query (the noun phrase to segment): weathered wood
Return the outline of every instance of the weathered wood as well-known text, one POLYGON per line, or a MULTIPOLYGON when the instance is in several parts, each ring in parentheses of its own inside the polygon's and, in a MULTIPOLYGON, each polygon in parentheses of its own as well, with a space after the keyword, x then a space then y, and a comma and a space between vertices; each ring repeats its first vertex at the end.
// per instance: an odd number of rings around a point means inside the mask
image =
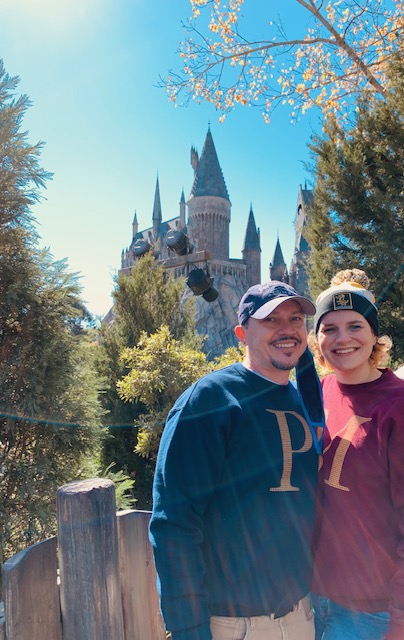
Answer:
POLYGON ((114 484, 110 480, 102 479, 92 479, 70 483, 57 490, 57 500, 61 606, 63 630, 63 640, 124 640, 123 620, 120 581, 117 525, 114 484))
POLYGON ((0 640, 5 640, 5 628, 4 609, 4 603, 0 601, 0 640))
POLYGON ((148 539, 148 528, 151 512, 130 510, 118 512, 118 525, 122 594, 125 635, 126 640, 165 640, 166 635, 159 607, 159 600, 156 585, 156 574, 151 546, 148 539))
POLYGON ((56 536, 30 547, 18 553, 3 564, 3 576, 5 619, 5 635, 8 640, 62 640, 59 595, 57 581, 57 569, 56 536))

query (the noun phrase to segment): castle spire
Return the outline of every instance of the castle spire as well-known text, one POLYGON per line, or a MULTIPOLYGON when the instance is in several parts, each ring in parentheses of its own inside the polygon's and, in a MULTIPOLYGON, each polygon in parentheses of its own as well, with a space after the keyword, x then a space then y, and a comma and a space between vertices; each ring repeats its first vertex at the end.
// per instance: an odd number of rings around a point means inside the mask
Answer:
POLYGON ((246 266, 246 279, 248 287, 261 283, 261 262, 260 231, 256 227, 252 204, 251 202, 244 243, 244 247, 242 251, 243 260, 246 266))
POLYGON ((197 153, 193 147, 191 150, 191 161, 195 172, 194 181, 191 192, 191 197, 204 196, 216 196, 229 200, 229 196, 214 144, 211 132, 209 127, 200 159, 198 159, 197 153))
POLYGON ((186 203, 184 193, 184 189, 182 188, 181 196, 179 206, 180 204, 180 229, 184 229, 186 225, 186 203))
POLYGON ((153 222, 153 230, 157 233, 162 221, 162 214, 160 196, 159 183, 158 174, 157 176, 154 201, 152 220, 153 222))
POLYGON ((278 234, 275 248, 272 260, 270 264, 270 278, 273 280, 277 280, 285 282, 288 282, 288 272, 286 264, 283 255, 279 239, 279 234, 278 234))
POLYGON ((279 233, 277 236, 277 240, 276 244, 272 261, 271 265, 275 268, 286 264, 284 260, 284 259, 279 239, 279 233))
POLYGON ((135 209, 132 225, 132 237, 134 238, 138 232, 138 223, 136 210, 135 209))
POLYGON ((251 202, 250 209, 248 219, 243 251, 248 250, 257 250, 261 251, 260 244, 260 233, 256 226, 256 225, 251 202))

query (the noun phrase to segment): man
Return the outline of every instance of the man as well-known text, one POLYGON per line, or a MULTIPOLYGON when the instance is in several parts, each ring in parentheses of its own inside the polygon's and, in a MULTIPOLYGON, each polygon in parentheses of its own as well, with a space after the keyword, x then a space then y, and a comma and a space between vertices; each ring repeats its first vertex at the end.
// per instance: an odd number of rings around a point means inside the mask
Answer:
MULTIPOLYGON (((285 283, 272 281, 248 289, 239 306, 239 324, 235 329, 236 336, 246 347, 245 360, 203 377, 182 394, 169 414, 160 445, 154 484, 154 505, 149 535, 154 549, 163 618, 174 640, 238 640, 246 637, 250 640, 314 640, 313 615, 308 596, 311 573, 310 543, 314 511, 314 500, 318 461, 316 437, 309 418, 310 406, 303 407, 297 391, 289 381, 290 370, 308 359, 305 314, 314 316, 315 306, 285 283)), ((302 374, 303 385, 310 395, 310 403, 321 417, 319 386, 311 361, 302 374)))

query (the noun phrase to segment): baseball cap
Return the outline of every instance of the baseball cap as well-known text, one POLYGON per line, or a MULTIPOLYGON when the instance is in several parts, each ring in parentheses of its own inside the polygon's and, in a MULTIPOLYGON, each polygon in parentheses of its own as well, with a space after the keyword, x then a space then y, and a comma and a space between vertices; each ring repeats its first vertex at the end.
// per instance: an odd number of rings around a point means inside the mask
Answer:
POLYGON ((288 300, 292 299, 299 303, 304 314, 312 316, 316 310, 314 304, 307 298, 298 294, 294 288, 280 281, 273 280, 263 284, 255 285, 249 288, 240 301, 239 306, 238 318, 241 325, 245 324, 249 318, 260 319, 264 319, 274 311, 279 305, 288 300))

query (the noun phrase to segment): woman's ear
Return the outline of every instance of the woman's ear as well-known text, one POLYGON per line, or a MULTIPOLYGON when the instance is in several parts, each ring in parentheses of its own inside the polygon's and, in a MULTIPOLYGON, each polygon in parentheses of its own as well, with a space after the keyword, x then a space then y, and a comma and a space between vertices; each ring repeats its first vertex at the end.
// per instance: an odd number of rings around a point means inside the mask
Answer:
POLYGON ((241 325, 237 325, 234 329, 235 334, 238 340, 244 345, 246 344, 246 336, 244 327, 241 325))

